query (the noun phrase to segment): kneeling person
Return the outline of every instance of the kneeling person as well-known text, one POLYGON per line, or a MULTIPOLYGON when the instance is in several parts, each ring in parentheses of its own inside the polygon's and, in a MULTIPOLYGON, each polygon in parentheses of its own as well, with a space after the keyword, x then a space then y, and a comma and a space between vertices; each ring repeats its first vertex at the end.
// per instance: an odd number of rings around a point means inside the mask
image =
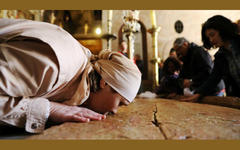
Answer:
POLYGON ((101 120, 105 118, 108 112, 116 113, 119 105, 127 105, 134 100, 140 86, 141 78, 141 74, 136 65, 124 56, 116 52, 112 52, 107 50, 103 51, 97 56, 92 55, 90 51, 84 47, 68 33, 61 28, 55 25, 47 23, 20 19, 0 19, 0 100, 0 121, 12 125, 20 127, 25 127, 26 131, 34 133, 42 132, 48 119, 54 122, 65 122, 69 121, 86 122, 93 120, 101 120))

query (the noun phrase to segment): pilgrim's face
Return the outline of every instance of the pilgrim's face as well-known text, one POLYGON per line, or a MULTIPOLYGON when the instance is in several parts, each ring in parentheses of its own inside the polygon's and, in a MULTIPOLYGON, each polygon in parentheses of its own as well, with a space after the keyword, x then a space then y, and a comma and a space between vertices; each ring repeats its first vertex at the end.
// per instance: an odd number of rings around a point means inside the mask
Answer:
POLYGON ((101 89, 95 93, 92 93, 89 100, 87 101, 89 101, 87 105, 88 108, 96 112, 104 114, 111 113, 117 113, 118 107, 122 105, 128 105, 129 103, 127 100, 118 93, 112 89, 112 88, 103 81, 105 85, 102 85, 104 84, 100 82, 100 87, 101 89))
POLYGON ((127 43, 126 42, 122 42, 121 44, 121 48, 122 52, 127 53, 127 43))
POLYGON ((221 37, 219 33, 220 32, 214 29, 207 29, 205 33, 209 40, 211 44, 215 47, 219 47, 223 46, 224 43, 223 42, 221 37))
POLYGON ((174 46, 174 48, 176 51, 178 57, 186 56, 187 55, 188 47, 188 43, 184 42, 185 43, 181 46, 174 46))

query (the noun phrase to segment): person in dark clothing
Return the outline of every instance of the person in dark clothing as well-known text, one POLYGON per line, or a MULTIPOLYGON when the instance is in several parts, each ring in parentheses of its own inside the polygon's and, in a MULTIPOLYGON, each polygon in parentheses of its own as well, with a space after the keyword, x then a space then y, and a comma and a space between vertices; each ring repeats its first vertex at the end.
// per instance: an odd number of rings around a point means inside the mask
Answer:
MULTIPOLYGON (((180 64, 181 66, 183 64, 181 60, 177 57, 177 54, 175 49, 171 48, 169 52, 169 54, 168 58, 171 57, 177 58, 176 59, 180 64)), ((161 62, 159 64, 159 81, 161 81, 161 79, 163 76, 163 68, 164 62, 162 59, 161 62)))
MULTIPOLYGON (((174 43, 174 47, 173 47, 176 51, 178 56, 183 62, 182 70, 181 70, 180 74, 180 78, 184 79, 183 80, 183 86, 184 88, 188 88, 193 92, 197 90, 208 78, 212 70, 213 64, 211 57, 207 51, 202 47, 199 46, 194 43, 190 43, 189 41, 182 37, 181 38, 177 38, 174 43)), ((224 84, 222 80, 220 83, 220 79, 217 84, 219 85, 211 89, 208 89, 206 95, 218 95, 219 92, 223 89, 224 89, 224 84)))
POLYGON ((159 76, 158 74, 159 83, 160 81, 163 76, 163 69, 164 61, 162 58, 158 64, 158 70, 159 76))
POLYGON ((163 75, 160 81, 159 86, 156 90, 156 94, 161 95, 161 97, 167 97, 171 94, 183 94, 183 90, 181 82, 179 79, 179 74, 181 67, 181 65, 179 61, 175 57, 169 56, 164 62, 162 70, 163 74, 163 75))
POLYGON ((238 34, 236 25, 232 21, 225 17, 220 15, 217 15, 210 18, 203 24, 202 29, 202 39, 205 48, 209 49, 213 47, 220 47, 215 55, 214 66, 213 70, 210 76, 206 82, 198 89, 194 95, 185 99, 181 99, 184 101, 194 102, 198 100, 207 93, 208 90, 216 87, 217 83, 222 79, 224 80, 226 87, 226 92, 227 96, 231 96, 240 97, 240 41, 240 37, 238 34))

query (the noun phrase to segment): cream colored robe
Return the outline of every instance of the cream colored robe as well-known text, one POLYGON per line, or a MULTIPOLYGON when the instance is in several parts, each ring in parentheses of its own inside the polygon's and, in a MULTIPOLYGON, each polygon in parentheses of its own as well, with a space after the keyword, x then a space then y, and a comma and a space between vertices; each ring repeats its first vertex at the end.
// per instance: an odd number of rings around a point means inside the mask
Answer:
POLYGON ((0 120, 5 123, 20 127, 25 127, 26 131, 34 133, 41 132, 44 130, 47 119, 48 118, 50 105, 49 100, 64 100, 64 98, 71 98, 71 90, 69 95, 61 97, 62 92, 69 89, 65 87, 75 82, 80 76, 87 64, 89 58, 91 54, 89 50, 84 47, 68 33, 57 26, 42 22, 38 22, 27 20, 20 20, 0 19, 0 120))

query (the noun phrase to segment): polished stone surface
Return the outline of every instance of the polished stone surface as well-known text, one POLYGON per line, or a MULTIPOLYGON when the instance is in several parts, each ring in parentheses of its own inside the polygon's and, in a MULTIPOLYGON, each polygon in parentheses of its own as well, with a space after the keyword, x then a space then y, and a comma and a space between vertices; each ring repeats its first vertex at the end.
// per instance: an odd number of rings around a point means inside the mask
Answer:
POLYGON ((117 114, 109 116, 103 121, 94 121, 87 123, 65 123, 57 126, 53 126, 47 129, 41 134, 31 136, 27 139, 177 139, 181 140, 190 139, 240 139, 240 110, 232 108, 205 104, 181 102, 173 100, 159 99, 140 99, 138 98, 128 106, 124 106, 120 108, 117 114))

